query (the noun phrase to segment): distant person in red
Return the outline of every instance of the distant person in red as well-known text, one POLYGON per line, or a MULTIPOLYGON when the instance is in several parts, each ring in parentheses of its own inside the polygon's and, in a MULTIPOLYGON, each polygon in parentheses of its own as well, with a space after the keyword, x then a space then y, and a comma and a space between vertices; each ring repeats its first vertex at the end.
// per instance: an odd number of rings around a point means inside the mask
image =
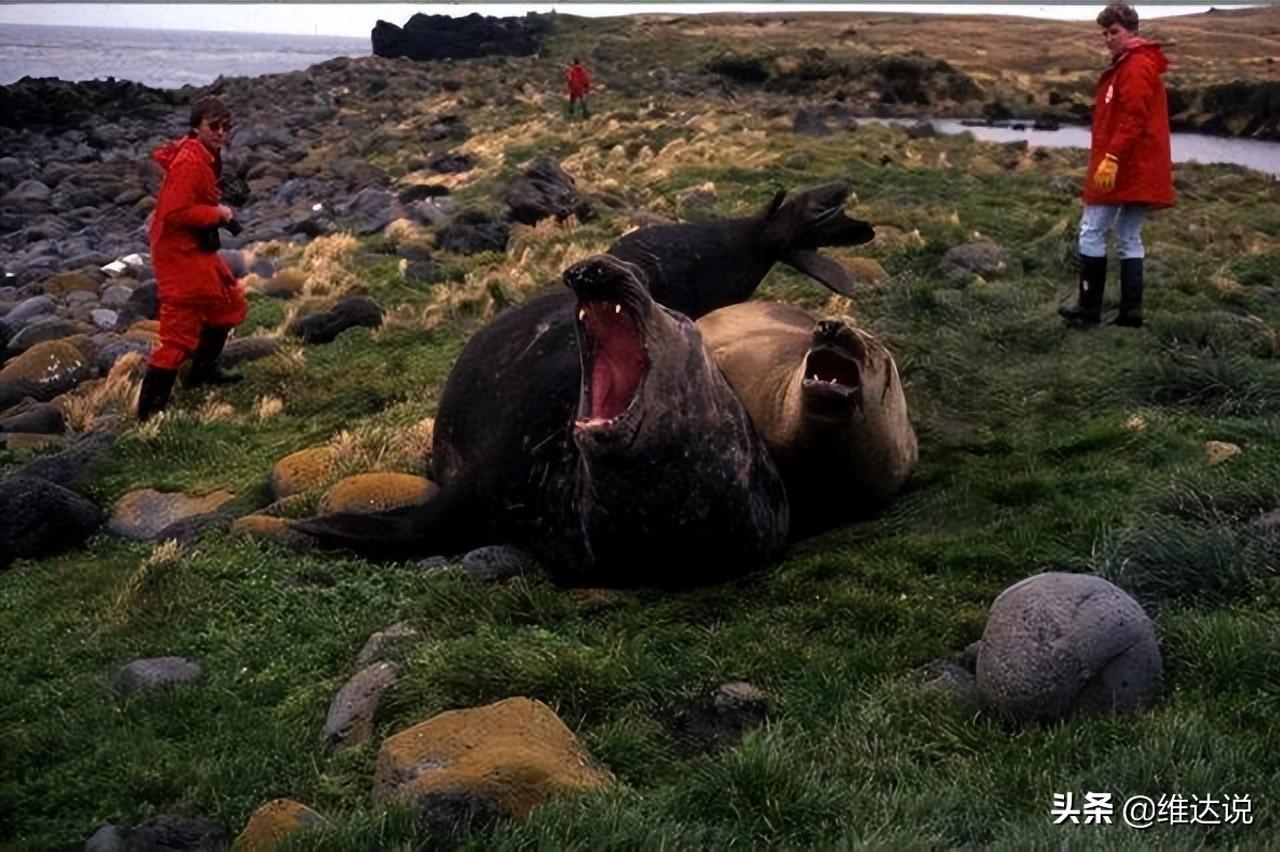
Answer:
POLYGON ((1115 230, 1120 270, 1120 306, 1114 325, 1140 328, 1143 323, 1143 265, 1145 253, 1141 237, 1141 227, 1149 211, 1174 205, 1167 95, 1160 76, 1169 66, 1159 44, 1138 37, 1138 13, 1127 4, 1113 3, 1096 17, 1112 60, 1098 82, 1093 110, 1091 156, 1083 194, 1084 205, 1078 239, 1081 270, 1076 306, 1059 308, 1059 314, 1070 324, 1099 324, 1107 272, 1106 231, 1115 230))
POLYGON ((591 87, 590 77, 579 59, 575 57, 572 62, 564 71, 564 78, 567 86, 568 98, 567 115, 572 119, 576 105, 580 105, 583 118, 590 116, 586 99, 591 87))
POLYGON ((247 305, 243 291, 220 253, 219 226, 238 231, 231 208, 220 202, 221 151, 232 125, 229 110, 220 98, 210 95, 192 104, 189 134, 154 151, 152 157, 166 173, 148 231, 159 306, 159 341, 151 353, 138 400, 138 420, 144 421, 167 406, 179 367, 188 359, 193 361, 186 385, 225 384, 241 380, 239 375, 224 372, 217 363, 230 331, 246 317, 247 305))

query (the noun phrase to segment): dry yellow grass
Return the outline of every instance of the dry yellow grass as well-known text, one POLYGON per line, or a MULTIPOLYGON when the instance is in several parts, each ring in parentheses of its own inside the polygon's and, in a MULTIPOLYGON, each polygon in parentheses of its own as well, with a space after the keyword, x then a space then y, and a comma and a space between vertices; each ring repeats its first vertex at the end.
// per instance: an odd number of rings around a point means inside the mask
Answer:
POLYGON ((320 295, 335 295, 344 293, 359 282, 349 267, 350 255, 359 248, 359 242, 352 234, 341 232, 334 234, 318 237, 306 246, 303 252, 301 267, 306 276, 301 292, 303 296, 320 295))
POLYGON ((89 431, 107 414, 129 417, 136 407, 136 399, 145 365, 145 356, 131 351, 117 359, 106 377, 100 381, 84 384, 76 392, 59 397, 56 401, 62 412, 68 428, 75 432, 89 431))
POLYGON ((254 412, 257 419, 263 421, 270 419, 279 415, 284 412, 284 402, 278 397, 270 395, 264 395, 257 399, 254 406, 254 412))
POLYGON ((102 624, 103 629, 114 630, 125 626, 144 604, 149 584, 153 584, 164 571, 176 565, 182 551, 178 540, 170 539, 153 546, 151 551, 125 579, 105 613, 102 624))

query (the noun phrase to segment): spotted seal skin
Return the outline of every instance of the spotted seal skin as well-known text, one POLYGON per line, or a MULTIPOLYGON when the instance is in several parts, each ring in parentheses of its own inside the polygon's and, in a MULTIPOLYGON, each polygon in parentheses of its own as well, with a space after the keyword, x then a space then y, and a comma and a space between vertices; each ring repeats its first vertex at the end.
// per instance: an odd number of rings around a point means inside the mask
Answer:
POLYGON ((918 459, 917 439, 909 420, 907 403, 893 357, 880 342, 845 319, 817 319, 802 308, 780 303, 751 302, 715 310, 698 321, 708 350, 747 409, 784 478, 792 508, 792 535, 810 534, 883 507, 905 484, 918 459))
POLYGON ((375 516, 329 515, 292 525, 322 542, 376 555, 456 552, 487 544, 512 544, 534 554, 560 583, 571 585, 674 585, 716 580, 777 559, 786 545, 789 513, 784 486, 745 409, 707 354, 694 322, 653 302, 638 268, 606 254, 570 266, 562 278, 570 290, 547 293, 501 314, 468 341, 446 383, 436 417, 433 458, 441 493, 424 505, 375 516))
POLYGON ((860 245, 874 239, 875 231, 869 223, 847 217, 843 210, 851 190, 846 184, 829 184, 789 197, 781 190, 759 214, 751 217, 703 223, 662 225, 640 229, 622 237, 607 250, 610 255, 635 264, 645 272, 653 299, 694 319, 720 307, 748 300, 777 261, 784 262, 843 296, 853 295, 853 280, 842 266, 817 252, 820 247, 860 245))

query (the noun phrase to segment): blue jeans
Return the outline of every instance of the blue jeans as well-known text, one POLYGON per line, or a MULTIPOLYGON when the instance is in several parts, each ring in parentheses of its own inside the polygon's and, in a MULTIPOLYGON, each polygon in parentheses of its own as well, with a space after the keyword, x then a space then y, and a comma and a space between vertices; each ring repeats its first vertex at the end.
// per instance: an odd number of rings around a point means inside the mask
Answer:
POLYGON ((1120 259, 1140 259, 1146 256, 1140 233, 1148 211, 1147 206, 1142 204, 1122 204, 1118 205, 1085 205, 1079 228, 1078 249, 1081 255, 1093 257, 1106 257, 1106 232, 1114 227, 1117 245, 1117 254, 1120 259))

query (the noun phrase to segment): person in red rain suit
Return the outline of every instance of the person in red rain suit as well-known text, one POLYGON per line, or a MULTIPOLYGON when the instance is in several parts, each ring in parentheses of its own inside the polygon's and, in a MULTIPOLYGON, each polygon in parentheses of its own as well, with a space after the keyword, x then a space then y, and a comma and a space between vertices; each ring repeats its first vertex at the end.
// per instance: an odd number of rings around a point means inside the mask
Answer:
POLYGON ((139 396, 137 414, 142 422, 166 407, 180 366, 189 359, 193 361, 186 385, 226 384, 242 378, 219 368, 218 361, 230 331, 246 317, 247 305, 242 288, 219 253, 218 227, 233 222, 233 210, 220 202, 221 151, 232 125, 229 110, 220 98, 210 95, 192 104, 189 135, 153 151, 152 158, 166 172, 149 228, 151 256, 156 279, 159 308, 158 345, 152 350, 139 396))
POLYGON ((573 117, 575 105, 580 105, 582 116, 587 118, 589 114, 586 98, 591 86, 590 78, 580 59, 575 57, 572 62, 564 71, 564 77, 568 93, 568 99, 567 114, 569 118, 573 117))
POLYGON ((1143 263, 1145 255, 1140 229, 1149 211, 1174 205, 1167 95, 1160 75, 1169 67, 1160 45, 1137 36, 1138 15, 1130 6, 1114 2, 1096 17, 1112 60, 1098 82, 1093 113, 1090 162, 1083 194, 1083 208, 1078 244, 1081 271, 1076 306, 1059 308, 1059 314, 1071 325, 1092 325, 1100 323, 1107 268, 1106 231, 1115 230, 1120 269, 1120 306, 1114 325, 1140 328, 1143 323, 1143 263))

